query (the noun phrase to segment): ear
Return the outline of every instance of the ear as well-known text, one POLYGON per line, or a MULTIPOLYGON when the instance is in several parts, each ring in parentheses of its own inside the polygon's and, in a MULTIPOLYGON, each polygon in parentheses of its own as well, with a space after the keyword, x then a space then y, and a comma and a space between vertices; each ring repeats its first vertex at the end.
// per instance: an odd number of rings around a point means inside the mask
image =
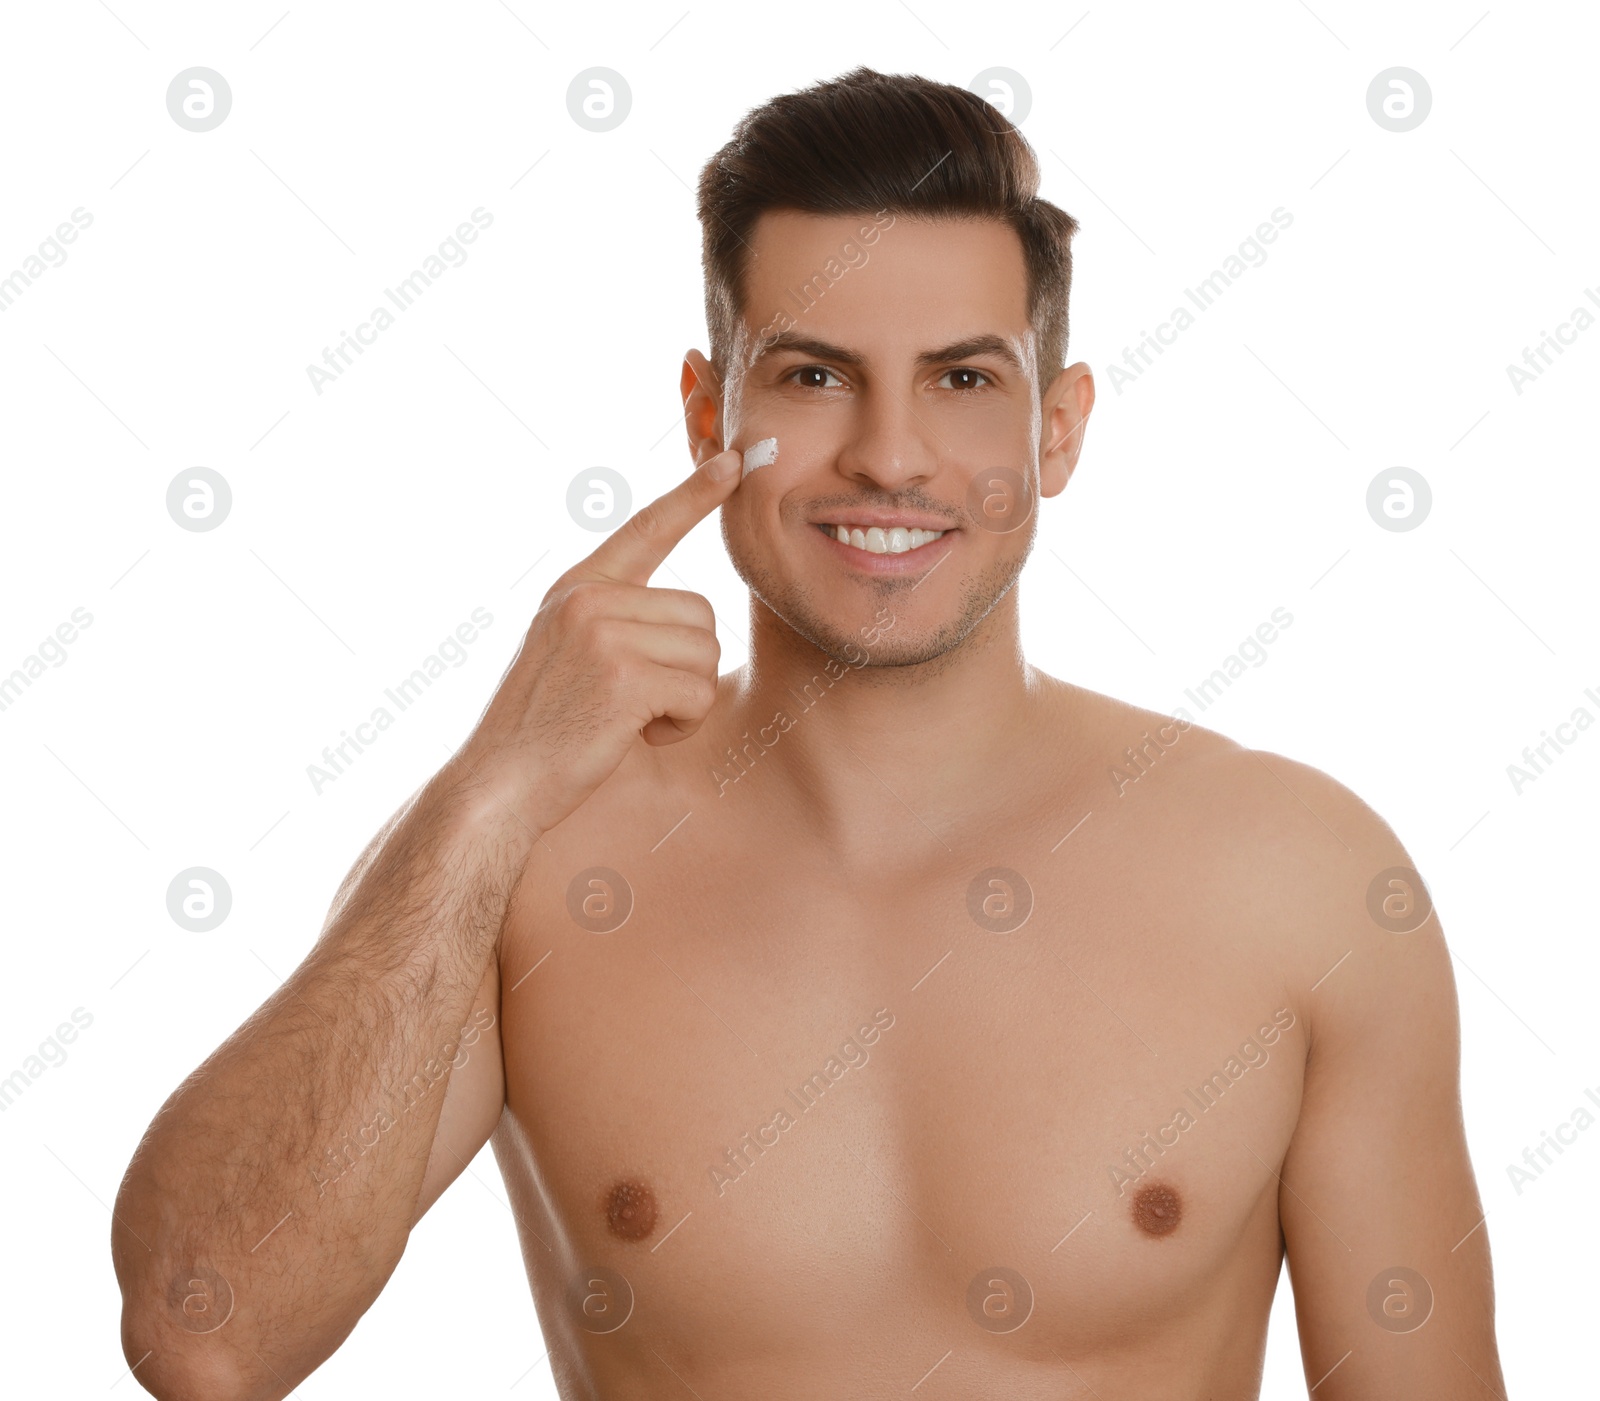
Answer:
POLYGON ((1094 404, 1095 390, 1092 372, 1086 362, 1079 362, 1063 369, 1045 393, 1041 402, 1043 425, 1040 453, 1040 488, 1042 497, 1052 497, 1063 491, 1078 461, 1088 418, 1094 404))
POLYGON ((680 392, 683 398, 685 423, 691 455, 697 466, 722 451, 722 395, 720 382, 708 359, 698 350, 690 349, 686 353, 680 378, 680 392))

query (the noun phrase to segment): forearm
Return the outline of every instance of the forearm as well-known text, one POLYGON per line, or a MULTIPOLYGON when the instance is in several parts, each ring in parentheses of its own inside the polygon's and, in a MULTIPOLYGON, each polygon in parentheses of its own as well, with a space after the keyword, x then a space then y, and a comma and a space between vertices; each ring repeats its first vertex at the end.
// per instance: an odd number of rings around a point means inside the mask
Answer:
POLYGON ((449 1067, 479 1009, 470 1005, 498 942, 499 929, 533 835, 517 823, 454 800, 437 784, 425 788, 367 850, 341 889, 317 947, 281 988, 173 1094, 149 1128, 118 1193, 112 1249, 124 1298, 124 1339, 132 1361, 151 1353, 135 1374, 158 1395, 183 1396, 201 1380, 207 1395, 280 1397, 335 1349, 376 1296, 402 1255, 443 1102, 449 1067))

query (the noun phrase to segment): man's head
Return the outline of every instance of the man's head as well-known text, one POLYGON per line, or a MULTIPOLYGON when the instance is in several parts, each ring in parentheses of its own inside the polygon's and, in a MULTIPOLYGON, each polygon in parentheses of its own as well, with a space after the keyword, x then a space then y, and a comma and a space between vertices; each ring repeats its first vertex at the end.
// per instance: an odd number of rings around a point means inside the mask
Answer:
POLYGON ((1075 464, 1094 389, 1087 365, 1065 368, 1073 218, 1035 195, 1040 171, 1028 143, 992 105, 961 88, 860 68, 835 81, 774 99, 743 118, 730 142, 702 170, 699 193, 711 358, 690 351, 681 382, 695 456, 776 436, 779 459, 750 476, 722 512, 723 535, 736 568, 753 592, 794 631, 838 660, 894 666, 928 661, 958 646, 1010 590, 1032 546, 1038 497, 1058 494, 1075 464), (837 542, 837 528, 896 521, 947 531, 943 538, 902 554, 874 555, 837 542))

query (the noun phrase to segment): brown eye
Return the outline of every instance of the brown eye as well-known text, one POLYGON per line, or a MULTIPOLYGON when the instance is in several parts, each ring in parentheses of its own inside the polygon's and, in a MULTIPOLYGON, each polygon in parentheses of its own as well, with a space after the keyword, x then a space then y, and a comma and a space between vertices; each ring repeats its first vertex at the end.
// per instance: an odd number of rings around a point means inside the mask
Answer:
POLYGON ((823 389, 831 387, 825 383, 811 381, 813 376, 823 379, 831 377, 836 378, 831 370, 819 365, 800 366, 787 377, 804 389, 823 389))
POLYGON ((969 367, 963 367, 948 371, 940 378, 946 378, 954 376, 964 377, 970 382, 950 385, 958 391, 970 391, 978 389, 981 385, 969 381, 976 379, 981 380, 985 383, 989 383, 989 377, 984 373, 969 367))

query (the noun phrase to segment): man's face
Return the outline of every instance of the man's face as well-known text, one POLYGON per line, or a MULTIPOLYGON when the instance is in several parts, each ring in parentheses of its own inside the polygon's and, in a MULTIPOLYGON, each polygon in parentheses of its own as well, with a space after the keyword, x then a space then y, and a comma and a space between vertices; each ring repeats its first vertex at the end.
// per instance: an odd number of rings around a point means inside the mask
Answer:
POLYGON ((739 448, 775 436, 778 460, 751 473, 721 513, 724 538, 736 570, 755 595, 796 633, 842 662, 895 666, 926 662, 959 645, 1013 585, 1033 544, 1039 496, 1059 492, 1071 467, 1057 450, 1042 485, 1039 471, 1051 394, 1042 407, 1035 335, 1028 322, 1025 264, 1019 239, 1007 225, 991 219, 929 220, 895 216, 819 216, 783 211, 763 214, 752 236, 741 328, 724 387, 719 442, 739 448), (911 528, 943 531, 941 538, 901 552, 877 553, 837 539, 839 528, 883 531, 885 543, 904 546, 911 528))

